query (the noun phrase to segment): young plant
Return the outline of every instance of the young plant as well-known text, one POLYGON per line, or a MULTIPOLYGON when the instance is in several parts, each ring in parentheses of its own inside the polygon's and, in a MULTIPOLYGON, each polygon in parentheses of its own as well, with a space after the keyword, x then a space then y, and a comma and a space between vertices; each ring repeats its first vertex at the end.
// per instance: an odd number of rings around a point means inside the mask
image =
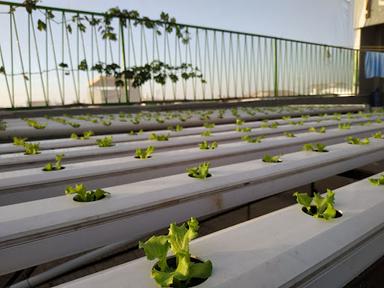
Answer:
POLYGON ((98 188, 99 189, 87 191, 85 185, 81 184, 76 184, 75 187, 69 186, 66 187, 65 194, 68 195, 76 194, 73 198, 74 201, 83 202, 90 202, 99 200, 104 198, 109 195, 110 195, 110 193, 98 188))
POLYGON ((351 124, 349 123, 339 123, 338 126, 339 129, 347 130, 351 128, 351 124))
POLYGON ((372 185, 378 186, 380 185, 384 185, 384 175, 380 175, 380 177, 378 178, 370 178, 369 181, 372 185))
POLYGON ((203 142, 199 144, 199 148, 202 150, 213 150, 217 148, 218 146, 218 145, 216 141, 209 143, 207 141, 203 141, 203 142))
POLYGON ((327 152, 329 151, 325 149, 327 145, 319 143, 315 144, 314 144, 306 143, 308 144, 304 144, 303 149, 305 151, 323 152, 327 152))
POLYGON ((13 145, 18 146, 24 146, 25 142, 27 139, 28 138, 17 137, 13 137, 13 145))
POLYGON ((315 127, 311 127, 307 130, 310 132, 323 133, 321 134, 326 133, 326 127, 321 127, 317 129, 315 127))
POLYGON ((373 134, 372 137, 376 139, 383 139, 383 137, 382 132, 377 132, 373 134))
POLYGON ((36 129, 43 129, 47 126, 46 122, 45 124, 38 123, 37 121, 30 119, 26 118, 22 120, 26 121, 27 125, 36 129))
POLYGON ((64 154, 57 154, 55 157, 55 161, 57 161, 53 164, 50 162, 45 165, 43 169, 45 171, 57 171, 63 169, 63 168, 61 164, 62 160, 64 156, 64 154))
POLYGON ((211 130, 208 129, 208 130, 203 131, 201 134, 201 136, 206 137, 212 136, 210 135, 212 134, 211 130))
POLYGON ((335 193, 331 189, 327 189, 327 193, 324 197, 317 193, 314 193, 314 196, 312 197, 306 193, 302 193, 296 192, 292 195, 296 197, 297 203, 303 206, 302 211, 316 218, 324 219, 325 220, 329 220, 341 216, 341 213, 337 211, 334 207, 334 197, 335 193))
POLYGON ((249 135, 245 135, 241 137, 242 140, 248 143, 252 143, 256 144, 257 143, 261 143, 262 139, 266 138, 263 136, 255 136, 253 137, 249 135))
POLYGON ((289 121, 291 118, 291 116, 284 116, 283 115, 282 120, 287 121, 289 121))
POLYGON ((215 127, 215 123, 211 123, 207 122, 202 125, 207 129, 210 129, 215 127))
POLYGON ((235 120, 237 121, 235 122, 237 126, 241 126, 244 125, 245 121, 244 123, 244 120, 243 120, 239 118, 235 120))
POLYGON ((101 123, 102 125, 107 126, 111 126, 112 124, 112 122, 108 120, 102 120, 101 123))
POLYGON ((130 135, 139 135, 143 133, 143 129, 141 129, 137 131, 131 130, 127 133, 130 135))
POLYGON ((195 178, 202 179, 206 179, 206 178, 211 176, 211 174, 209 172, 210 163, 208 162, 204 162, 200 164, 198 165, 200 166, 188 168, 186 170, 188 174, 188 176, 195 178))
POLYGON ((251 132, 252 130, 252 128, 248 127, 236 127, 235 131, 245 133, 251 132))
POLYGON ((370 143, 369 139, 367 138, 361 139, 357 137, 349 136, 346 138, 347 142, 347 143, 355 145, 366 145, 370 143))
POLYGON ((278 163, 282 162, 282 160, 279 155, 272 156, 268 154, 265 154, 262 159, 263 162, 270 163, 278 163))
POLYGON ((381 118, 376 118, 375 121, 375 123, 381 124, 383 122, 381 118))
POLYGON ((96 144, 100 147, 104 148, 105 147, 110 147, 114 145, 112 142, 113 142, 113 140, 112 136, 106 136, 106 137, 99 139, 96 140, 96 144))
POLYGON ((72 138, 70 139, 81 140, 87 140, 91 138, 94 134, 94 132, 92 131, 85 131, 83 134, 83 136, 79 136, 75 133, 72 133, 70 137, 72 138))
POLYGON ((149 140, 158 141, 168 141, 169 139, 169 135, 161 134, 157 135, 156 133, 151 133, 150 137, 149 135, 149 140))
POLYGON ((169 126, 167 129, 171 131, 179 132, 183 130, 183 127, 180 125, 178 123, 175 127, 169 126))
POLYGON ((148 146, 145 150, 140 148, 137 148, 135 152, 135 158, 143 160, 146 159, 150 158, 155 149, 153 146, 148 146))
POLYGON ((33 155, 40 154, 40 148, 39 143, 30 143, 26 142, 24 143, 25 155, 33 155))
POLYGON ((168 235, 153 236, 145 242, 139 242, 139 248, 144 250, 148 260, 153 260, 157 259, 159 261, 152 267, 151 276, 160 287, 169 287, 182 288, 191 287, 190 284, 194 282, 198 285, 206 280, 212 273, 212 264, 210 260, 202 261, 191 257, 189 242, 198 236, 199 223, 194 217, 185 223, 179 226, 175 224, 170 224, 168 235), (169 251, 173 252, 174 256, 167 258, 169 251))
POLYGON ((293 138, 296 137, 294 133, 290 132, 284 132, 284 135, 289 138, 293 138))

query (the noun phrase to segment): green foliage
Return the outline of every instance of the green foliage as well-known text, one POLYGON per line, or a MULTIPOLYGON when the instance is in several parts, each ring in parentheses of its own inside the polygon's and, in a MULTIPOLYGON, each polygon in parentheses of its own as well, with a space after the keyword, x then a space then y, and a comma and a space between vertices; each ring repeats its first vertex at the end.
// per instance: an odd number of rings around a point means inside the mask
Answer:
POLYGON ((199 148, 202 150, 213 150, 217 148, 218 146, 217 142, 215 141, 210 143, 206 141, 203 141, 203 142, 199 144, 199 148))
POLYGON ((160 134, 158 135, 155 133, 151 133, 149 137, 149 140, 158 141, 168 141, 169 139, 169 135, 167 134, 168 135, 164 134, 160 134))
POLYGON ((57 154, 55 157, 55 162, 53 165, 51 162, 46 164, 43 169, 45 171, 55 171, 60 170, 62 169, 62 165, 61 163, 64 156, 64 154, 57 154))
POLYGON ((282 160, 279 155, 277 155, 273 156, 269 154, 265 154, 262 159, 263 162, 270 163, 278 163, 282 162, 282 160))
POLYGON ((291 118, 291 116, 284 116, 283 115, 282 120, 287 121, 289 121, 291 118))
POLYGON ((383 137, 382 132, 377 132, 373 134, 372 137, 376 139, 383 139, 383 137))
POLYGON ((308 115, 303 115, 300 117, 304 120, 308 120, 310 116, 308 115))
POLYGON ((370 177, 369 182, 372 184, 376 186, 383 185, 384 185, 384 175, 380 175, 380 177, 378 178, 371 178, 370 177))
POLYGON ((367 138, 361 139, 357 137, 349 136, 346 139, 347 143, 355 145, 366 145, 370 143, 369 139, 367 138))
POLYGON ((266 138, 263 136, 253 136, 253 137, 249 135, 245 135, 241 137, 242 140, 249 143, 261 143, 262 139, 266 138))
POLYGON ((152 268, 151 276, 160 287, 174 287, 178 288, 187 287, 192 278, 196 278, 205 279, 211 276, 212 272, 212 264, 210 260, 199 263, 195 263, 191 261, 191 257, 189 245, 190 241, 198 236, 199 223, 195 218, 191 218, 188 222, 178 226, 175 224, 170 224, 169 232, 168 235, 153 236, 145 242, 139 242, 139 248, 144 250, 145 253, 148 260, 158 260, 157 264, 152 268), (176 258, 176 267, 172 267, 168 266, 167 257, 170 250, 176 258))
POLYGON ((28 138, 17 137, 13 137, 13 145, 18 146, 24 146, 25 142, 27 139, 28 138))
POLYGON ((308 214, 314 217, 323 219, 328 220, 335 218, 337 213, 336 209, 334 207, 334 197, 335 193, 331 189, 327 189, 327 193, 324 197, 315 192, 313 198, 306 193, 302 193, 296 192, 292 195, 296 197, 297 203, 303 206, 304 211, 308 214))
POLYGON ((145 150, 140 148, 137 148, 135 152, 135 158, 142 159, 142 160, 150 158, 155 149, 153 146, 148 146, 145 150))
POLYGON ((243 122, 245 121, 239 118, 237 118, 236 121, 236 125, 239 126, 244 125, 245 122, 243 122))
POLYGON ((304 125, 304 121, 300 120, 301 121, 289 121, 288 123, 291 125, 300 126, 304 125))
POLYGON ((96 140, 96 144, 100 147, 109 147, 113 146, 113 140, 112 136, 106 136, 106 137, 99 139, 96 140))
POLYGON ((210 129, 215 127, 215 123, 213 123, 205 122, 203 125, 205 128, 210 129))
POLYGON ((294 133, 290 132, 284 132, 284 135, 289 138, 293 138, 296 137, 294 133))
POLYGON ((200 166, 188 168, 186 170, 188 174, 188 176, 195 178, 202 179, 206 179, 206 178, 211 176, 211 174, 209 172, 210 163, 208 162, 204 162, 200 164, 198 165, 200 166))
POLYGON ((347 123, 339 123, 338 126, 339 129, 343 129, 346 130, 351 128, 351 124, 349 122, 347 123))
POLYGON ((79 136, 75 133, 72 133, 70 137, 73 139, 78 140, 87 140, 91 138, 94 134, 94 132, 92 131, 84 131, 83 134, 83 136, 79 136))
POLYGON ((90 202, 99 200, 104 198, 109 195, 111 194, 101 189, 92 190, 88 192, 84 184, 76 184, 75 187, 69 186, 66 187, 65 194, 68 195, 76 194, 75 195, 73 199, 76 201, 81 202, 90 202))
POLYGON ((112 122, 107 120, 102 120, 101 123, 102 125, 107 126, 111 126, 112 124, 112 122))
POLYGON ((47 126, 46 122, 45 124, 38 123, 37 121, 31 119, 25 118, 22 120, 26 121, 27 125, 36 129, 43 129, 47 126))
POLYGON ((310 132, 323 133, 321 134, 326 133, 326 127, 321 127, 317 129, 315 127, 311 127, 307 130, 310 132))
POLYGON ((376 118, 375 121, 375 123, 381 124, 383 122, 381 118, 376 118))
POLYGON ((326 150, 326 145, 321 143, 313 144, 308 143, 303 145, 303 150, 306 151, 323 152, 328 152, 328 150, 326 150))
POLYGON ((252 130, 252 128, 248 127, 236 127, 235 131, 245 133, 251 132, 252 130))
POLYGON ((174 127, 170 126, 166 128, 171 131, 179 132, 183 130, 183 126, 182 126, 178 124, 174 127))
POLYGON ((130 135, 139 135, 143 133, 143 129, 141 129, 137 131, 131 130, 127 133, 130 135))
POLYGON ((31 143, 25 142, 24 144, 25 154, 28 155, 35 155, 40 153, 40 148, 39 143, 31 143))
POLYGON ((212 134, 211 130, 208 129, 208 130, 203 131, 201 134, 201 136, 206 137, 212 136, 210 135, 212 134))

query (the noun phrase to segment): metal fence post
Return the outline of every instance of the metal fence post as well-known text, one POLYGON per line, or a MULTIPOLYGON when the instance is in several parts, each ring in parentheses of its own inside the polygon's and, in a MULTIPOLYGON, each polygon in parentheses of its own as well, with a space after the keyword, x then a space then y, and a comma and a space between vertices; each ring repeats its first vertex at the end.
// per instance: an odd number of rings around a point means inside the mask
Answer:
POLYGON ((277 97, 278 95, 278 70, 277 53, 277 47, 278 43, 276 38, 275 37, 273 42, 274 58, 274 96, 277 97))

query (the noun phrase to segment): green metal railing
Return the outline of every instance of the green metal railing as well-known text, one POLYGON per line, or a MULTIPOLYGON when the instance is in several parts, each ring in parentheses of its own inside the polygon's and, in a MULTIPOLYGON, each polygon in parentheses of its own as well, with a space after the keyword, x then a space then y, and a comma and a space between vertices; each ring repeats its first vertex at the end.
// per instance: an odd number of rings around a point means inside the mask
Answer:
POLYGON ((123 103, 256 98, 276 96, 341 94, 348 95, 357 95, 358 89, 359 50, 271 37, 248 33, 181 24, 178 24, 189 32, 189 41, 185 44, 174 32, 166 33, 165 22, 157 21, 160 28, 150 29, 143 24, 137 24, 129 18, 113 17, 110 23, 116 33, 116 41, 102 37, 104 14, 92 12, 41 6, 28 13, 23 5, 19 3, 0 1, 0 22, 2 26, 0 37, 0 85, 0 107, 15 107, 61 105, 76 103, 123 103), (117 63, 122 69, 134 66, 141 66, 156 60, 176 66, 187 62, 199 68, 207 82, 194 78, 174 83, 169 81, 162 86, 152 79, 139 88, 134 88, 128 80, 123 87, 115 87, 113 79, 104 73, 89 69, 97 63, 117 63), (82 63, 87 63, 86 67, 82 67, 82 63), (91 24, 98 21, 98 25, 91 24))

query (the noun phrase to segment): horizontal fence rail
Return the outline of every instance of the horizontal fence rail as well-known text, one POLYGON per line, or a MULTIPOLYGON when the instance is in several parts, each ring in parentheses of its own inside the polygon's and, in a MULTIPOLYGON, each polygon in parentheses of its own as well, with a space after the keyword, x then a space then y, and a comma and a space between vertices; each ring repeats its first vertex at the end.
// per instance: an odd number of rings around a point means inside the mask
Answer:
POLYGON ((251 34, 182 24, 177 25, 188 35, 187 42, 177 29, 169 29, 172 22, 154 21, 137 21, 128 17, 115 16, 108 18, 107 14, 39 6, 30 11, 23 4, 0 1, 0 22, 2 26, 0 37, 0 107, 22 107, 63 105, 81 103, 93 104, 180 101, 258 98, 276 96, 319 95, 356 95, 358 91, 359 51, 347 48, 317 44, 251 34), (156 75, 139 87, 134 87, 131 80, 125 81, 124 85, 116 86, 115 79, 103 71, 90 68, 98 65, 117 64, 120 70, 132 67, 140 67, 158 61, 173 66, 181 66, 185 63, 197 68, 202 73, 203 79, 197 77, 187 78, 180 77, 177 82, 168 81, 163 85, 156 82, 156 75), (113 37, 106 36, 110 30, 113 37))

